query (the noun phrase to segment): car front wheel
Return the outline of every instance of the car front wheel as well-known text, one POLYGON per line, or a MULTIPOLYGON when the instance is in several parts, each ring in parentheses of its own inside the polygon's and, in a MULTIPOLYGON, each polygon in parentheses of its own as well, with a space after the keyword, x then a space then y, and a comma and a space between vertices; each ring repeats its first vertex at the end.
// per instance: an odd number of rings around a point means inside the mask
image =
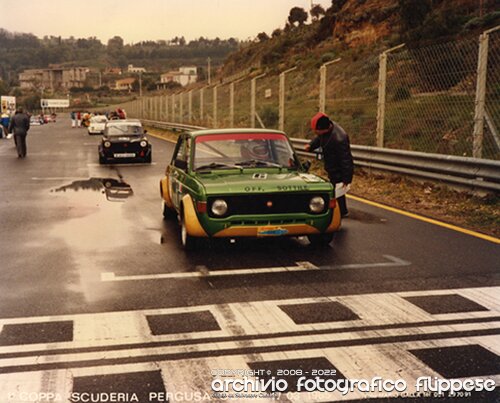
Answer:
POLYGON ((180 217, 180 236, 182 245, 186 251, 191 251, 195 249, 197 242, 197 238, 193 237, 188 234, 186 226, 185 221, 184 213, 182 212, 180 217))
POLYGON ((308 235, 308 239, 310 243, 314 246, 320 246, 325 247, 329 245, 332 241, 334 236, 333 233, 322 233, 324 234, 320 234, 308 235))

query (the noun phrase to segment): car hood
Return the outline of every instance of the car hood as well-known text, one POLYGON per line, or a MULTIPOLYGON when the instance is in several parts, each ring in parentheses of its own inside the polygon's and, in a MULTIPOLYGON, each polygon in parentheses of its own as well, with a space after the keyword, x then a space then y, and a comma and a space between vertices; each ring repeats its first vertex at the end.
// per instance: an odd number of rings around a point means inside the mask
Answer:
POLYGON ((247 173, 202 174, 197 177, 205 188, 207 195, 226 194, 251 194, 282 192, 332 191, 332 186, 330 182, 318 176, 310 174, 295 172, 291 172, 273 173, 252 171, 247 173))

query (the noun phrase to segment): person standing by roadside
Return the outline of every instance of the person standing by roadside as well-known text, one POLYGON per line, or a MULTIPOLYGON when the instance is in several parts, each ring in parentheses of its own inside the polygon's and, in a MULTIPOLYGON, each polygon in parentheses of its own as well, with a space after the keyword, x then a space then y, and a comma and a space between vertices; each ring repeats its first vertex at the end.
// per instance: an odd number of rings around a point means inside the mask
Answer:
POLYGON ((4 136, 7 137, 10 118, 9 114, 7 112, 3 112, 1 116, 0 139, 1 138, 4 136))
MULTIPOLYGON (((320 112, 311 119, 311 128, 317 136, 305 147, 306 151, 313 151, 321 147, 324 160, 324 167, 328 174, 330 180, 334 186, 341 182, 344 189, 352 182, 354 166, 353 159, 350 148, 350 144, 348 135, 342 127, 336 123, 332 122, 327 115, 320 112)), ((345 194, 337 198, 342 218, 349 215, 347 207, 345 194)))
POLYGON ((80 111, 79 110, 76 114, 77 122, 77 126, 80 127, 81 127, 82 119, 82 115, 80 111))
POLYGON ((25 158, 27 153, 26 138, 27 134, 30 127, 30 119, 27 114, 25 114, 22 107, 18 107, 16 111, 9 124, 9 132, 13 133, 17 151, 19 158, 25 158))
POLYGON ((71 111, 70 114, 72 128, 75 128, 77 123, 76 119, 76 115, 75 111, 71 111))

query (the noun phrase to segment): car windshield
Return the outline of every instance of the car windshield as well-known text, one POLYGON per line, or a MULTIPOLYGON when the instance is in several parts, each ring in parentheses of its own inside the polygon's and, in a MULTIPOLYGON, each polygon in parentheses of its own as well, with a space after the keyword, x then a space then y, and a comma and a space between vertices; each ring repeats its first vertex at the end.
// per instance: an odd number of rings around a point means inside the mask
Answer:
POLYGON ((143 134, 143 129, 141 126, 135 125, 111 125, 113 126, 108 126, 106 129, 106 134, 109 136, 124 136, 139 135, 143 134))
POLYGON ((104 116, 94 116, 96 117, 92 117, 91 120, 92 123, 105 123, 107 122, 107 118, 104 116))
POLYGON ((194 162, 193 167, 196 170, 205 170, 254 167, 276 167, 292 169, 296 169, 298 165, 291 146, 286 136, 279 133, 236 133, 234 134, 221 134, 207 135, 196 137, 195 144, 194 162))

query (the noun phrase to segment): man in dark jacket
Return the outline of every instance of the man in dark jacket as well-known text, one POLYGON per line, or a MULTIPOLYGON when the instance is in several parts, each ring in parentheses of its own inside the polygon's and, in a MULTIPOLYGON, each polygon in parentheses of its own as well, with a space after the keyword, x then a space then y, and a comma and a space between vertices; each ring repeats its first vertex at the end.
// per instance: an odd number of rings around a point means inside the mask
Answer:
POLYGON ((24 113, 22 108, 20 106, 16 111, 9 124, 9 132, 14 134, 14 138, 19 159, 20 158, 25 158, 27 150, 26 143, 26 137, 28 133, 30 126, 30 120, 28 116, 24 113))
MULTIPOLYGON (((340 182, 344 188, 352 182, 354 165, 350 147, 349 137, 343 128, 330 120, 328 116, 322 113, 318 113, 311 119, 311 127, 317 136, 306 146, 306 151, 313 151, 321 147, 324 163, 324 167, 328 174, 330 180, 334 186, 340 182)), ((347 208, 345 194, 337 199, 342 217, 347 217, 349 213, 347 208)))

